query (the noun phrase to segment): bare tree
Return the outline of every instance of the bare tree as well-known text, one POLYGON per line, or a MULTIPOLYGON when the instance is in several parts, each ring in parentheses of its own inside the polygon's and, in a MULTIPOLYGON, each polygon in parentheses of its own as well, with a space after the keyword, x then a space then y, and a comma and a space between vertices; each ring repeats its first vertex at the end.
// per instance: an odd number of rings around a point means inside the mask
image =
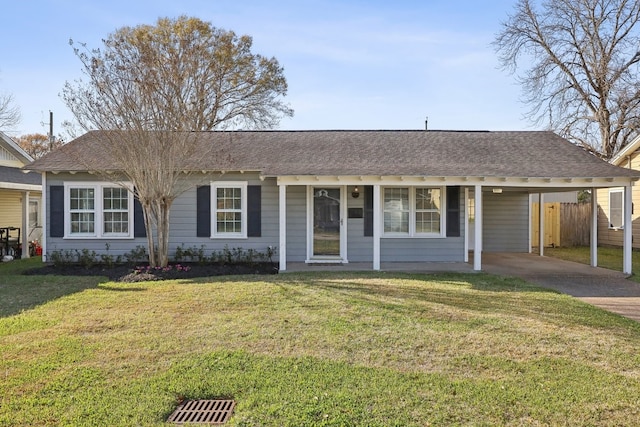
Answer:
POLYGON ((95 171, 129 185, 143 207, 151 266, 167 266, 168 259, 169 212, 174 199, 193 185, 190 175, 196 173, 185 169, 182 160, 198 154, 202 157, 209 153, 195 153, 194 131, 237 127, 268 128, 276 126, 282 116, 290 116, 294 112, 280 100, 286 94, 287 86, 283 71, 275 58, 267 58, 251 52, 252 40, 249 36, 238 37, 232 32, 216 28, 196 18, 181 17, 177 19, 159 19, 155 26, 124 27, 111 34, 104 42, 104 49, 88 50, 85 45, 76 46, 70 41, 88 79, 86 83, 81 80, 64 85, 63 98, 82 128, 104 130, 95 134, 104 139, 119 167, 113 171, 95 171), (157 235, 157 254, 154 236, 154 231, 157 235))
POLYGON ((30 134, 19 136, 16 140, 19 146, 29 154, 32 158, 36 159, 41 157, 54 149, 58 148, 64 144, 64 140, 58 136, 58 138, 38 133, 30 134))
POLYGON ((640 128, 640 37, 638 25, 640 18, 640 3, 636 0, 547 0, 539 4, 530 0, 519 0, 513 13, 503 25, 494 42, 494 46, 504 67, 514 72, 519 64, 527 64, 528 69, 518 75, 523 88, 524 100, 530 107, 529 117, 539 123, 547 123, 550 128, 593 153, 608 160, 628 144, 640 128))
POLYGON ((14 100, 12 95, 0 93, 0 129, 8 129, 16 125, 20 122, 21 118, 20 110, 18 106, 14 104, 14 100))

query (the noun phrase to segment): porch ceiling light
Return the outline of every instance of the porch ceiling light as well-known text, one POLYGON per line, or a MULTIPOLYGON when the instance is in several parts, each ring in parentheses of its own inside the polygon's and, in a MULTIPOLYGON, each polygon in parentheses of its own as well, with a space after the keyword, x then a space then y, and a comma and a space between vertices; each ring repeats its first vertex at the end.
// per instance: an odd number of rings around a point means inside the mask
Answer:
POLYGON ((495 194, 501 194, 502 192, 502 188, 493 188, 492 191, 495 194))

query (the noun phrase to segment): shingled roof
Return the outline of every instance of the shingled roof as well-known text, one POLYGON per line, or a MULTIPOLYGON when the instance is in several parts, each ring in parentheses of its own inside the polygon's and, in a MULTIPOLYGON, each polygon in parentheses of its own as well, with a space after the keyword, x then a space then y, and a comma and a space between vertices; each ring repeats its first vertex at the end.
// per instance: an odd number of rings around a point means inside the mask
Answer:
MULTIPOLYGON (((599 159, 552 132, 540 131, 458 131, 382 130, 378 131, 216 131, 195 133, 194 143, 200 147, 192 157, 184 159, 183 170, 224 171, 257 171, 266 176, 321 176, 350 175, 471 177, 540 178, 587 178, 640 177, 640 172, 617 167, 599 159)), ((90 169, 119 170, 118 166, 109 154, 109 148, 100 135, 100 131, 92 131, 27 166, 26 169, 42 171, 81 171, 90 169)))
POLYGON ((41 185, 41 175, 34 173, 25 173, 21 170, 17 168, 12 167, 0 166, 0 182, 19 184, 41 185))

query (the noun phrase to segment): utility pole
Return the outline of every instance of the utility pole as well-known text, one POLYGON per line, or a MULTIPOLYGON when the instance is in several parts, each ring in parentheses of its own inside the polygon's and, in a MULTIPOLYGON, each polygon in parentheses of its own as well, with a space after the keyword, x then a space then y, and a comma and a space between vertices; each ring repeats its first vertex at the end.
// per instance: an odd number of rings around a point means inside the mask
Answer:
POLYGON ((50 152, 52 148, 54 143, 53 124, 53 113, 50 109, 49 114, 49 150, 50 152))

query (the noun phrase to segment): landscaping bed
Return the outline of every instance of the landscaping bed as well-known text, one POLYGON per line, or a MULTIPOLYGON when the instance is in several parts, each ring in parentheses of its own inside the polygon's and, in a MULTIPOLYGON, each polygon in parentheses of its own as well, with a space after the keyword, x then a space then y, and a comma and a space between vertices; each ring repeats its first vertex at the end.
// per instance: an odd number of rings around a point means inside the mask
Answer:
POLYGON ((227 275, 260 274, 276 274, 278 270, 276 265, 270 262, 259 262, 261 263, 215 264, 185 263, 179 264, 173 264, 165 268, 151 268, 147 265, 140 265, 133 267, 127 264, 113 265, 96 264, 89 266, 76 264, 60 265, 52 264, 26 270, 23 274, 28 275, 58 275, 81 276, 103 276, 112 281, 123 282, 136 282, 175 279, 183 279, 227 275))

